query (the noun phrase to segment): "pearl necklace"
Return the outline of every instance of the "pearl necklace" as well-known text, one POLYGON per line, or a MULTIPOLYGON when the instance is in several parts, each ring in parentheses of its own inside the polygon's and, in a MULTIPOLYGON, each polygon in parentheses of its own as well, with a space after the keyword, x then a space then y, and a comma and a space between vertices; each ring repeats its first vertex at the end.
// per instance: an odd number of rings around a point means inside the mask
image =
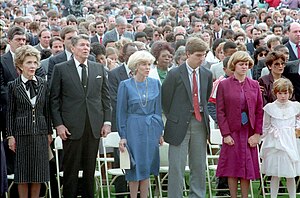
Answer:
POLYGON ((146 77, 146 94, 143 94, 143 96, 145 99, 145 103, 143 103, 143 100, 138 88, 137 83, 135 79, 134 80, 138 95, 139 95, 139 98, 140 102, 139 102, 141 106, 141 107, 145 107, 147 106, 148 98, 148 82, 146 77))

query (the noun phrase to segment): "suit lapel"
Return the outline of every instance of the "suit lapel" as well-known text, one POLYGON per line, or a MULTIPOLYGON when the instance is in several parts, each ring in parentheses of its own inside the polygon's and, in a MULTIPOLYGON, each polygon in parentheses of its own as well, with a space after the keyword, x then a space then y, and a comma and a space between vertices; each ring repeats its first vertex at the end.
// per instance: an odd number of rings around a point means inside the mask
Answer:
POLYGON ((38 103, 41 97, 43 88, 44 88, 44 82, 43 84, 41 80, 37 78, 37 92, 36 105, 38 103))
MULTIPOLYGON (((87 90, 87 94, 91 91, 93 87, 91 86, 95 83, 94 82, 99 74, 97 71, 96 67, 98 66, 94 64, 90 61, 88 61, 88 81, 87 90)), ((103 79, 103 76, 102 77, 103 79)))
POLYGON ((66 62, 67 66, 69 71, 68 72, 71 77, 72 81, 76 88, 82 92, 84 92, 83 86, 82 86, 80 78, 78 74, 78 73, 75 63, 74 59, 69 60, 71 61, 66 62))
POLYGON ((13 60, 12 55, 9 51, 6 55, 7 56, 2 57, 4 58, 4 62, 12 76, 13 76, 14 79, 18 77, 18 73, 17 73, 13 60))
POLYGON ((186 66, 186 64, 184 64, 180 66, 180 72, 181 78, 183 82, 185 87, 188 94, 188 96, 190 100, 191 104, 193 104, 192 99, 191 87, 189 79, 188 72, 186 66))
POLYGON ((200 81, 200 85, 197 86, 200 86, 200 95, 202 106, 203 104, 203 102, 206 101, 206 95, 207 91, 206 89, 207 85, 207 81, 204 70, 203 66, 200 66, 199 69, 199 75, 200 81))
POLYGON ((128 76, 126 70, 125 65, 123 64, 120 69, 120 74, 119 72, 120 77, 120 81, 122 81, 128 79, 128 76))
POLYGON ((19 77, 16 84, 17 84, 16 87, 17 90, 29 104, 32 105, 30 100, 27 94, 23 85, 23 83, 21 79, 21 77, 19 77))

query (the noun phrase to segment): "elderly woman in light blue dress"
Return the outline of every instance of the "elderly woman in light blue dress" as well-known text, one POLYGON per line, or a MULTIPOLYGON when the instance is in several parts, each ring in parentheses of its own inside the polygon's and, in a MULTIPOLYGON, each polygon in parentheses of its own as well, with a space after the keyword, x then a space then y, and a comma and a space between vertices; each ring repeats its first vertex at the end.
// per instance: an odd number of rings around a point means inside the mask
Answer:
POLYGON ((158 80, 148 77, 150 69, 150 65, 154 62, 155 58, 147 51, 139 51, 131 55, 128 61, 128 68, 134 73, 134 77, 130 79, 121 82, 118 90, 117 101, 117 106, 116 110, 117 114, 117 127, 121 138, 119 147, 121 152, 123 152, 126 146, 136 164, 126 171, 126 180, 129 181, 130 194, 131 198, 137 197, 138 188, 140 191, 140 198, 146 198, 148 194, 149 180, 151 174, 158 175, 159 171, 159 144, 163 144, 162 134, 163 128, 161 104, 160 83, 158 80))

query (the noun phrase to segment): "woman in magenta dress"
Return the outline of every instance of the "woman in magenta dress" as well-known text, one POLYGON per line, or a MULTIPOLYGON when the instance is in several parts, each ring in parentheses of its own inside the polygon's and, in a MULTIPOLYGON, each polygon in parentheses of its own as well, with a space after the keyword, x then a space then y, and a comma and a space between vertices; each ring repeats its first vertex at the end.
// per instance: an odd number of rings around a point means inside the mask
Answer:
POLYGON ((238 180, 240 180, 241 185, 242 197, 248 197, 248 193, 250 181, 260 178, 259 167, 259 161, 257 147, 262 131, 263 111, 262 109, 263 105, 262 98, 258 82, 246 77, 246 73, 253 65, 253 61, 247 52, 239 51, 231 56, 227 67, 234 72, 234 75, 220 82, 217 93, 216 101, 217 109, 217 116, 218 122, 223 138, 223 144, 221 150, 217 171, 217 177, 228 177, 228 181, 231 197, 233 198, 237 197, 237 188, 238 180))

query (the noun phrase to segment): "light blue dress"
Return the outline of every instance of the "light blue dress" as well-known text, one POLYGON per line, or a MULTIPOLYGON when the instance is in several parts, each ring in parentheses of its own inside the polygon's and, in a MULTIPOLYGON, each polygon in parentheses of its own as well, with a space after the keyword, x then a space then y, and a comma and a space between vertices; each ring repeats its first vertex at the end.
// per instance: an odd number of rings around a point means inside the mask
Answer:
POLYGON ((149 178, 151 174, 158 175, 159 169, 159 139, 162 134, 163 128, 161 104, 160 83, 158 80, 149 77, 143 82, 135 82, 134 78, 129 79, 121 82, 119 86, 117 98, 117 106, 116 111, 118 132, 121 138, 127 140, 127 145, 136 165, 129 170, 126 170, 126 181, 140 181, 149 178))

